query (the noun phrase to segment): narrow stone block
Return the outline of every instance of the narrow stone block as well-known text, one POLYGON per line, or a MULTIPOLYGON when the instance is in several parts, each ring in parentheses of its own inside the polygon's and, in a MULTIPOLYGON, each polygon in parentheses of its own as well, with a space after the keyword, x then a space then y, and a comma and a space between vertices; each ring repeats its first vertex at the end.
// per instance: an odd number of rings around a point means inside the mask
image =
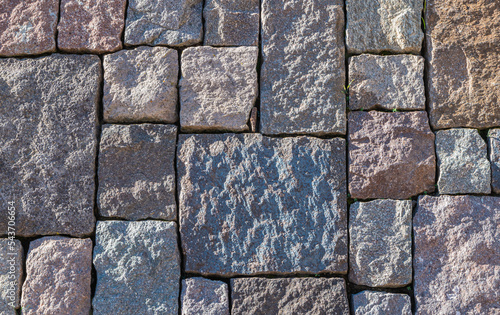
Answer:
POLYGON ((494 193, 500 194, 500 129, 494 129, 489 131, 488 135, 490 158, 492 177, 492 189, 494 193))
POLYGON ((352 296, 354 315, 412 315, 410 295, 402 294, 398 294, 381 292, 371 291, 363 291, 352 296))
POLYGON ((181 315, 203 315, 208 314, 229 315, 229 292, 227 284, 221 281, 217 281, 201 278, 189 278, 182 281, 182 291, 181 295, 182 305, 181 315))
POLYGON ((20 298, 23 274, 23 248, 19 240, 2 238, 0 241, 0 288, 1 292, 0 299, 0 314, 5 315, 16 315, 16 310, 20 305, 20 298))

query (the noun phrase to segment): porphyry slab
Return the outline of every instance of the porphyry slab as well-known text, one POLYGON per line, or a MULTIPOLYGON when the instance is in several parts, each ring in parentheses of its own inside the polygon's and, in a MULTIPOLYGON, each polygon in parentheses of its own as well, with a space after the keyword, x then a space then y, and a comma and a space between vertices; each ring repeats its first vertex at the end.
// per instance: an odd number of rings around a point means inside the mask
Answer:
POLYGON ((23 248, 20 241, 15 239, 2 239, 0 241, 0 288, 1 292, 0 299, 0 314, 5 315, 16 315, 16 310, 19 306, 23 274, 23 248))
POLYGON ((363 291, 352 296, 354 315, 412 315, 410 295, 400 294, 372 291, 363 291))
POLYGON ((181 315, 203 315, 208 314, 225 315, 229 315, 229 292, 228 285, 221 281, 216 281, 197 277, 199 278, 190 278, 182 281, 182 289, 181 298, 182 304, 181 315))
POLYGON ((500 194, 500 129, 494 129, 489 131, 488 135, 490 158, 492 177, 492 189, 495 193, 500 194))

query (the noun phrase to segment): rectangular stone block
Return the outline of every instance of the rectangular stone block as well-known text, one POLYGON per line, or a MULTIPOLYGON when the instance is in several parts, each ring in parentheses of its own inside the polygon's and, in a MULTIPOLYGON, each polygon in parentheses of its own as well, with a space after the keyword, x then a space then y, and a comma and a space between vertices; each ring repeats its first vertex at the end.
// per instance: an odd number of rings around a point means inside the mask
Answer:
POLYGON ((489 149, 490 154, 489 156, 491 165, 492 181, 492 189, 494 193, 500 194, 500 129, 494 129, 489 131, 488 135, 489 149))
POLYGON ((261 92, 260 96, 261 124, 262 133, 275 135, 280 134, 304 134, 321 135, 346 134, 345 106, 346 102, 343 87, 345 83, 344 24, 343 0, 308 0, 300 1, 262 0, 262 51, 263 61, 261 75, 261 92))
MULTIPOLYGON (((0 59, 0 209, 8 209, 7 203, 13 201, 16 209, 16 236, 26 236, 64 234, 80 237, 91 234, 94 229, 95 162, 97 147, 97 137, 99 90, 101 75, 99 57, 87 55, 65 55, 53 54, 49 56, 33 59, 0 59)), ((1 215, 0 220, 0 233, 7 233, 7 216, 1 215)))
POLYGON ((229 276, 239 274, 287 273, 347 272, 347 248, 345 167, 345 141, 339 138, 328 140, 307 137, 285 138, 270 138, 257 134, 203 134, 199 135, 180 135, 177 161, 180 216, 180 229, 186 272, 229 276))
POLYGON ((353 307, 354 315, 412 315, 410 295, 380 292, 366 290, 352 295, 353 307))
POLYGON ((23 275, 23 258, 24 254, 22 245, 20 241, 16 239, 10 239, 2 238, 0 241, 0 293, 1 291, 0 300, 0 314, 5 315, 17 315, 16 310, 20 305, 20 298, 23 275))
POLYGON ((182 289, 181 298, 182 304, 181 315, 203 315, 208 314, 225 315, 229 315, 229 293, 228 286, 225 282, 211 280, 199 277, 189 278, 182 281, 182 289))

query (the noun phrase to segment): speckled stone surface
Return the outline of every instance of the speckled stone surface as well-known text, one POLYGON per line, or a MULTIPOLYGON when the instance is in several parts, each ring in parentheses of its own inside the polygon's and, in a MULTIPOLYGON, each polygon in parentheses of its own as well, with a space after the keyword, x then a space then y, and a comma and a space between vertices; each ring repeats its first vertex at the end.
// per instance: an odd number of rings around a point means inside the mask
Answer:
POLYGON ((16 315, 16 308, 19 308, 21 289, 23 278, 23 259, 24 254, 22 245, 20 241, 15 239, 1 238, 0 241, 0 288, 1 292, 0 297, 0 314, 5 315, 16 315))
POLYGON ((229 315, 229 291, 228 286, 225 282, 206 279, 199 277, 182 280, 181 304, 181 315, 203 315, 207 314, 222 315, 229 315))
POLYGON ((353 315, 412 315, 410 296, 403 294, 399 294, 371 291, 364 291, 352 295, 353 315))
POLYGON ((490 154, 489 157, 491 165, 492 179, 492 189, 495 193, 500 194, 500 129, 494 129, 489 131, 488 135, 489 149, 490 154))

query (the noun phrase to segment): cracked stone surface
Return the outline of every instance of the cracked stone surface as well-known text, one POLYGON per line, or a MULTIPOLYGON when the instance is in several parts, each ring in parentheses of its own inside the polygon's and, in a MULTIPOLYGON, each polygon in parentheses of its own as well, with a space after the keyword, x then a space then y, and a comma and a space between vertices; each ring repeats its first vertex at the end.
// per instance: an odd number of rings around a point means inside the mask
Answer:
POLYGON ((399 294, 371 291, 363 291, 352 296, 354 315, 412 315, 410 296, 403 294, 399 294))
POLYGON ((423 0, 380 0, 376 1, 368 0, 346 0, 347 21, 346 28, 346 43, 347 49, 350 54, 391 52, 392 53, 410 53, 419 54, 422 46, 424 35, 421 28, 421 18, 423 7, 423 0))
POLYGON ((104 70, 103 114, 105 122, 114 123, 149 122, 174 123, 178 120, 177 109, 177 84, 179 67, 177 51, 164 47, 139 47, 132 50, 123 50, 113 54, 105 55, 103 64, 104 70))
POLYGON ((30 243, 26 264, 26 279, 23 285, 21 302, 22 314, 31 315, 40 314, 85 315, 90 314, 91 304, 92 242, 90 238, 82 239, 53 236, 38 239, 30 243))
POLYGON ((436 132, 436 152, 439 171, 438 187, 440 194, 467 194, 480 193, 489 194, 491 191, 491 167, 487 157, 487 144, 475 129, 467 129, 461 128, 457 129, 442 130, 436 132))
POLYGON ((203 315, 208 314, 225 315, 229 315, 229 292, 228 285, 224 282, 211 280, 199 277, 194 278, 189 278, 182 281, 182 289, 181 298, 182 304, 181 315, 203 315))
POLYGON ((59 0, 0 0, 0 56, 10 57, 11 56, 34 55, 56 51, 56 28, 58 19, 59 7, 59 0))
POLYGON ((5 315, 16 315, 16 308, 19 308, 21 290, 23 275, 23 258, 24 254, 22 245, 20 241, 15 239, 13 240, 1 238, 0 241, 0 288, 1 292, 0 299, 0 314, 5 315))
POLYGON ((376 56, 378 55, 364 54, 363 55, 351 57, 349 63, 349 80, 350 84, 349 93, 349 108, 352 110, 366 109, 405 110, 425 110, 425 89, 423 77, 424 71, 424 58, 420 56, 408 55, 376 56))
POLYGON ((180 278, 180 258, 178 250, 176 223, 161 221, 140 221, 136 222, 116 221, 98 221, 96 231, 96 242, 93 261, 97 274, 97 284, 95 296, 92 303, 94 314, 166 314, 177 315, 180 278))
MULTIPOLYGON (((49 56, 32 59, 0 59, 0 209, 7 209, 7 202, 14 201, 16 209, 16 236, 53 235, 57 233, 79 237, 91 234, 95 226, 94 209, 96 137, 98 120, 97 113, 101 75, 99 57, 87 55, 65 55, 53 54, 49 56)), ((0 234, 7 231, 7 216, 0 216, 0 234)))
POLYGON ((149 45, 153 46, 160 45, 165 45, 177 47, 191 46, 202 42, 203 30, 202 20, 203 0, 170 0, 166 1, 162 0, 129 0, 126 21, 125 33, 124 37, 125 45, 149 45))
POLYGON ((500 198, 488 196, 424 196, 419 198, 417 211, 413 221, 414 227, 414 289, 416 300, 417 314, 481 314, 492 315, 500 313, 500 305, 498 291, 500 284, 500 198))
POLYGON ((489 147, 490 156, 489 156, 491 164, 492 180, 492 189, 494 193, 500 194, 500 129, 493 129, 495 130, 490 130, 488 135, 489 147))
POLYGON ((284 134, 308 134, 319 135, 346 134, 345 104, 346 100, 343 91, 345 75, 344 23, 343 0, 308 0, 300 1, 262 0, 262 53, 263 61, 261 74, 260 107, 262 133, 271 135, 284 134))
POLYGON ((339 278, 284 278, 278 279, 256 278, 237 278, 231 280, 232 314, 253 314, 257 315, 274 314, 282 315, 289 314, 305 314, 309 315, 318 314, 336 314, 349 315, 349 307, 344 280, 339 278))
POLYGON ((99 176, 98 201, 100 216, 135 220, 151 218, 169 220, 175 220, 177 216, 175 194, 175 171, 174 167, 177 127, 173 125, 141 124, 137 125, 104 125, 100 145, 98 178, 99 176))
POLYGON ((180 232, 184 252, 186 272, 221 275, 306 272, 313 273, 324 271, 339 273, 347 273, 347 233, 345 171, 345 140, 337 138, 329 140, 308 137, 286 138, 270 138, 257 134, 204 134, 200 135, 180 135, 177 161, 180 216, 180 232))

